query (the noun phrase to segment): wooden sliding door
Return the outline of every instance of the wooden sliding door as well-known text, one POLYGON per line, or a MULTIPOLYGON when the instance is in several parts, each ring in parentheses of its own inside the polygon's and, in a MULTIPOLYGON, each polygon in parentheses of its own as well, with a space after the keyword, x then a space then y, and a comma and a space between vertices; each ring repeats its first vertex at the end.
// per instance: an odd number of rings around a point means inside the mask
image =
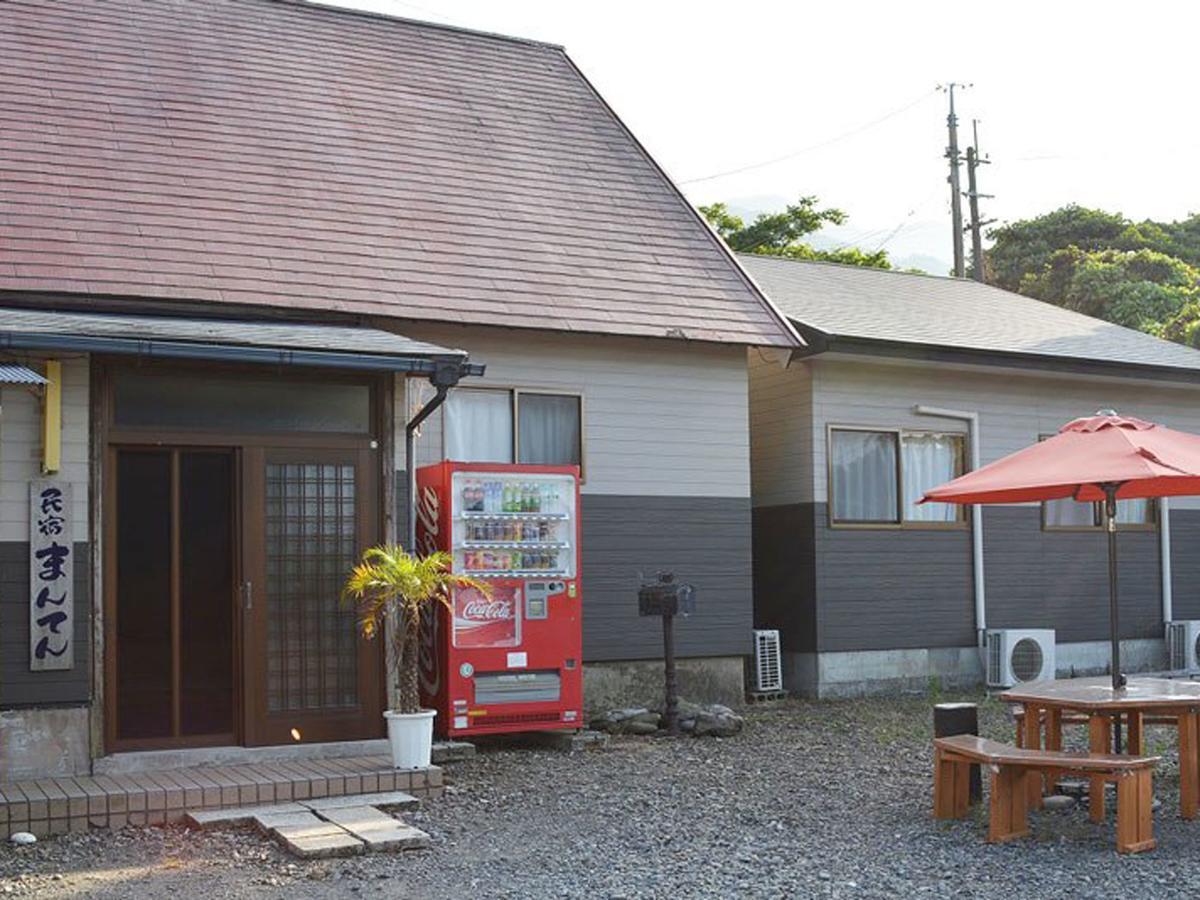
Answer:
POLYGON ((364 548, 377 541, 377 481, 368 450, 258 447, 244 450, 243 467, 246 568, 241 588, 247 637, 244 667, 246 674, 247 744, 349 740, 380 736, 383 732, 382 645, 359 637, 355 610, 340 599, 345 578, 364 548))

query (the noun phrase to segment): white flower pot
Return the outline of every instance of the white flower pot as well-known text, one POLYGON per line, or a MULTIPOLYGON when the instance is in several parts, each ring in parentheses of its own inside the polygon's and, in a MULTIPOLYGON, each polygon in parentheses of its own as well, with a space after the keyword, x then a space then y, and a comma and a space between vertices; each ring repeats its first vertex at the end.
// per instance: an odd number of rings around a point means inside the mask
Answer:
POLYGON ((416 713, 406 714, 388 710, 383 713, 387 726, 393 764, 394 768, 401 769, 427 768, 430 764, 433 730, 433 720, 436 714, 436 710, 422 710, 416 713))

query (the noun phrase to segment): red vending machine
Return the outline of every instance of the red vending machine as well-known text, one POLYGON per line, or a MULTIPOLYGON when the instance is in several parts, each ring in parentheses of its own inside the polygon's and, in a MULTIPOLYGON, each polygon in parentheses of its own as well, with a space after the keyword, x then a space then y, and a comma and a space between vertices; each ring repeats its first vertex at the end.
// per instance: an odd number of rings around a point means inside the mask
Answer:
POLYGON ((475 589, 455 589, 450 608, 427 618, 422 638, 421 683, 424 705, 437 711, 435 727, 445 737, 582 727, 581 605, 579 539, 579 473, 577 467, 445 462, 417 470, 419 551, 439 549, 452 553, 454 570, 491 585, 490 597, 475 589))

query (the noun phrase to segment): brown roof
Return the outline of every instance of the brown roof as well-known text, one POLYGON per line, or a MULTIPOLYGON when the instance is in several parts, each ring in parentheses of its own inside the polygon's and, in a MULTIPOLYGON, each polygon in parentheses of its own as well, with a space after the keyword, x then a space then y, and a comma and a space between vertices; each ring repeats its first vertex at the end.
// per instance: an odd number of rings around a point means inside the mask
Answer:
POLYGON ((223 302, 405 318, 609 333, 776 345, 795 344, 793 333, 558 47, 284 0, 99 0, 65 5, 47 0, 7 0, 0 5, 0 289, 223 302))

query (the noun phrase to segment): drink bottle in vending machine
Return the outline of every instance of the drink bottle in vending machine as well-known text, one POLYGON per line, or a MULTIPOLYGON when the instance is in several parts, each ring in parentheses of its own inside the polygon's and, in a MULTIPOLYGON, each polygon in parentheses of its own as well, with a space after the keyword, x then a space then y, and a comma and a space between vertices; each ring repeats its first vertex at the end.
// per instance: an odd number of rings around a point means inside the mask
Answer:
POLYGON ((448 461, 418 469, 418 552, 444 550, 452 556, 454 572, 471 576, 488 589, 455 588, 448 607, 427 618, 421 637, 421 686, 424 705, 437 711, 436 730, 444 737, 582 727, 582 593, 579 566, 578 467, 460 463, 448 461))

